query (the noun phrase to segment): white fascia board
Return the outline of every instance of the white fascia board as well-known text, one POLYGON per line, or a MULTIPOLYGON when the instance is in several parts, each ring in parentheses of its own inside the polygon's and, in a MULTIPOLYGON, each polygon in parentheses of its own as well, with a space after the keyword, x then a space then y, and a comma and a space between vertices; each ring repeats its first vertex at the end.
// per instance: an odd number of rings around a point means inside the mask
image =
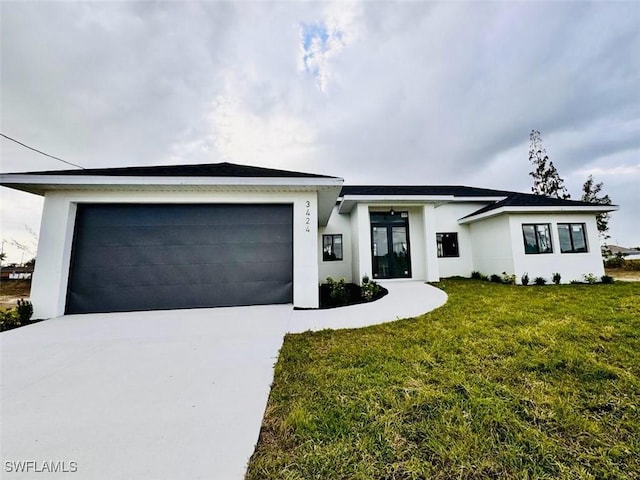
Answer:
POLYGON ((619 206, 608 205, 594 206, 519 206, 503 207, 476 215, 464 218, 458 219, 458 224, 466 224, 503 214, 514 213, 600 213, 618 210, 619 206))
POLYGON ((190 177, 99 176, 65 175, 11 174, 1 174, 0 179, 0 185, 39 195, 44 195, 46 191, 58 190, 97 189, 105 191, 110 188, 119 189, 129 189, 152 190, 156 187, 174 187, 187 190, 191 187, 219 187, 240 188, 245 187, 269 191, 313 191, 318 192, 318 216, 321 227, 326 224, 342 187, 344 180, 340 178, 294 177, 190 177))
POLYGON ((457 196, 451 201, 456 202, 482 202, 489 203, 496 202, 504 200, 508 196, 483 196, 471 197, 457 196))
POLYGON ((341 198, 346 201, 351 200, 362 202, 380 202, 411 201, 415 202, 442 201, 452 201, 455 197, 452 195, 346 195, 341 198))
POLYGON ((340 199, 339 208, 339 213, 349 213, 357 203, 406 205, 420 205, 426 203, 444 203, 454 200, 453 195, 365 195, 345 195, 340 199))
POLYGON ((240 186, 244 185, 257 186, 335 186, 342 185, 344 180, 340 178, 285 177, 213 177, 191 176, 185 177, 163 176, 101 176, 79 175, 49 175, 27 174, 1 174, 0 179, 0 184, 8 186, 15 184, 50 185, 88 186, 93 185, 191 185, 221 185, 240 186))

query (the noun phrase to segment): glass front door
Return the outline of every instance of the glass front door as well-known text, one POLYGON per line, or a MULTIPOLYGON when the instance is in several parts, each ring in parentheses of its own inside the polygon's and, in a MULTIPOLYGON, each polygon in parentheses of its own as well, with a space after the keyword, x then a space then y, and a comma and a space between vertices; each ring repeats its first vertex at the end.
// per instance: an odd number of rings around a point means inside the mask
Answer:
POLYGON ((408 224, 408 214, 404 212, 383 213, 371 212, 372 262, 372 273, 374 278, 382 279, 389 278, 407 278, 411 276, 408 224))

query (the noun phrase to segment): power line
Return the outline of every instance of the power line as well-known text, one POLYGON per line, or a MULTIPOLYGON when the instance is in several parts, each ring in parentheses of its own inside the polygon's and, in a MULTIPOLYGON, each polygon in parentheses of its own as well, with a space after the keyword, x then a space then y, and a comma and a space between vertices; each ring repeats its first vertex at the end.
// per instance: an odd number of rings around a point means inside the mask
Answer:
POLYGON ((58 157, 53 156, 37 149, 23 143, 17 140, 2 133, 0 133, 0 137, 1 136, 22 146, 36 152, 69 165, 82 169, 86 169, 81 166, 64 160, 58 157))

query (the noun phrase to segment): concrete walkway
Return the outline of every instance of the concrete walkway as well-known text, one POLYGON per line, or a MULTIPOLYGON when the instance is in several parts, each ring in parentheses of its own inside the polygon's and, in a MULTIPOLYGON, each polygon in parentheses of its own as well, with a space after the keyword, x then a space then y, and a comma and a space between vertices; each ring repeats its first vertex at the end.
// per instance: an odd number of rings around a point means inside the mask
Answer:
POLYGON ((241 479, 256 443, 273 376, 273 368, 285 333, 328 328, 355 328, 415 316, 445 304, 446 294, 421 282, 398 281, 383 283, 390 293, 378 302, 329 310, 299 311, 285 305, 64 316, 0 334, 0 450, 2 478, 48 478, 41 472, 54 462, 75 473, 54 473, 55 478, 127 479, 241 479), (15 470, 17 461, 32 461, 29 474, 9 473, 8 466, 15 470))

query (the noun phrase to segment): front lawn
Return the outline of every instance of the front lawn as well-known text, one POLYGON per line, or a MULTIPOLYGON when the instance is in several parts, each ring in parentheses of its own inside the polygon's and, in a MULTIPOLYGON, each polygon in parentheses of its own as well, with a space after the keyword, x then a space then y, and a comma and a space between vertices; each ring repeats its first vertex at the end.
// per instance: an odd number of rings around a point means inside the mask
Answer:
POLYGON ((454 279, 439 283, 450 297, 446 306, 417 318, 357 330, 312 332, 287 336, 279 357, 259 444, 249 464, 247 479, 368 479, 563 478, 640 478, 640 284, 518 286, 454 279))

